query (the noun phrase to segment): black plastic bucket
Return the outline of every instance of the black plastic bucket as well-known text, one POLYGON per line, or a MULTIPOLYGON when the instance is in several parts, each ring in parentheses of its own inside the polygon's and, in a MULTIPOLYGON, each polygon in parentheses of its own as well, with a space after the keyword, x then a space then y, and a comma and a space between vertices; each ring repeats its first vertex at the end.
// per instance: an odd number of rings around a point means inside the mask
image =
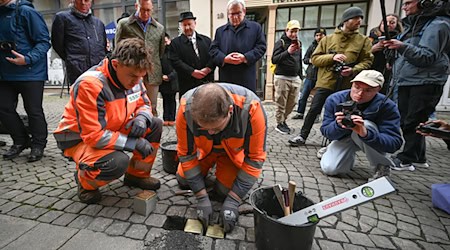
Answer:
POLYGON ((160 148, 161 148, 162 156, 162 162, 164 171, 171 174, 175 174, 177 170, 179 162, 177 154, 177 141, 169 141, 167 142, 161 143, 160 148))
MULTIPOLYGON (((289 225, 276 220, 284 215, 283 211, 273 191, 272 187, 264 187, 254 190, 250 196, 250 201, 253 208, 256 246, 259 250, 264 249, 268 249, 272 250, 277 249, 294 249, 298 250, 303 249, 307 250, 311 249, 317 223, 309 223, 297 226, 289 225)), ((314 204, 311 200, 303 196, 301 192, 296 193, 293 208, 294 212, 314 204)))

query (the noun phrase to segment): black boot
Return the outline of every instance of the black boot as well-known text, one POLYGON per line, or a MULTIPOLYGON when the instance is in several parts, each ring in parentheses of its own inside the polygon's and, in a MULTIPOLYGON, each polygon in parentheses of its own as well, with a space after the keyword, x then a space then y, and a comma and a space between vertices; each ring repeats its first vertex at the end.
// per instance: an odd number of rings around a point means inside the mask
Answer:
POLYGON ((3 158, 9 160, 16 158, 21 152, 27 148, 29 148, 29 145, 12 145, 9 150, 5 153, 3 154, 3 158))

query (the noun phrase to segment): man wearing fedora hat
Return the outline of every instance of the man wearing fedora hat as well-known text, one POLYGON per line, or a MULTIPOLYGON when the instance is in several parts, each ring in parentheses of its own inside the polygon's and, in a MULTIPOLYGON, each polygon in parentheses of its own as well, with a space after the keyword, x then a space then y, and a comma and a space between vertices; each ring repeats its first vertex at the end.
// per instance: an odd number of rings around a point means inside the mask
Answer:
POLYGON ((214 66, 209 55, 209 49, 211 42, 210 38, 195 31, 196 25, 196 18, 191 11, 180 13, 179 24, 182 34, 172 40, 169 52, 169 59, 178 74, 179 90, 179 97, 180 97, 189 90, 205 83, 213 81, 214 73, 214 66))
POLYGON ((386 156, 386 152, 392 153, 398 150, 401 146, 403 142, 400 130, 400 115, 396 104, 382 94, 378 93, 382 87, 384 82, 384 77, 380 72, 373 70, 363 70, 351 81, 352 85, 351 90, 344 90, 333 94, 328 97, 325 104, 324 119, 321 128, 321 133, 332 141, 323 155, 320 164, 323 172, 328 175, 346 174, 354 167, 355 153, 361 149, 366 155, 369 163, 371 167, 375 168, 375 173, 372 179, 389 175, 390 169, 394 164, 390 158, 386 156))

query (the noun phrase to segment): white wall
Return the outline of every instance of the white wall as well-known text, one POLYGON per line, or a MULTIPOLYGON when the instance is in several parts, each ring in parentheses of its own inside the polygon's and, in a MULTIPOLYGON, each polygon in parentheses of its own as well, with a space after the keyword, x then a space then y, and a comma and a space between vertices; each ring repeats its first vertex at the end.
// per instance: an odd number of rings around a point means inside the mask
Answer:
POLYGON ((208 36, 210 36, 211 11, 211 2, 213 1, 207 0, 190 0, 190 11, 193 12, 194 16, 197 17, 196 22, 196 31, 201 34, 208 36))

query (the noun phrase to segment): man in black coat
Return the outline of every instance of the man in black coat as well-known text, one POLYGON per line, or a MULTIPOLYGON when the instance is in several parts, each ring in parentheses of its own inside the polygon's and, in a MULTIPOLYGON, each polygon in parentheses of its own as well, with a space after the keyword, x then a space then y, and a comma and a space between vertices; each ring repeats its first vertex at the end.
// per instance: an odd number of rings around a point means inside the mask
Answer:
POLYGON ((79 76, 93 66, 98 64, 106 55, 106 38, 105 27, 102 21, 92 15, 91 4, 92 0, 72 0, 67 11, 62 11, 57 13, 53 21, 51 33, 51 40, 53 48, 65 63, 68 83, 72 85, 79 76))
POLYGON ((212 82, 214 77, 214 66, 209 54, 209 48, 212 40, 206 36, 200 34, 195 31, 196 23, 196 17, 194 17, 192 12, 184 12, 180 14, 179 23, 182 34, 172 40, 169 53, 169 59, 171 62, 178 75, 179 91, 179 97, 180 97, 189 90, 207 82, 212 82))

